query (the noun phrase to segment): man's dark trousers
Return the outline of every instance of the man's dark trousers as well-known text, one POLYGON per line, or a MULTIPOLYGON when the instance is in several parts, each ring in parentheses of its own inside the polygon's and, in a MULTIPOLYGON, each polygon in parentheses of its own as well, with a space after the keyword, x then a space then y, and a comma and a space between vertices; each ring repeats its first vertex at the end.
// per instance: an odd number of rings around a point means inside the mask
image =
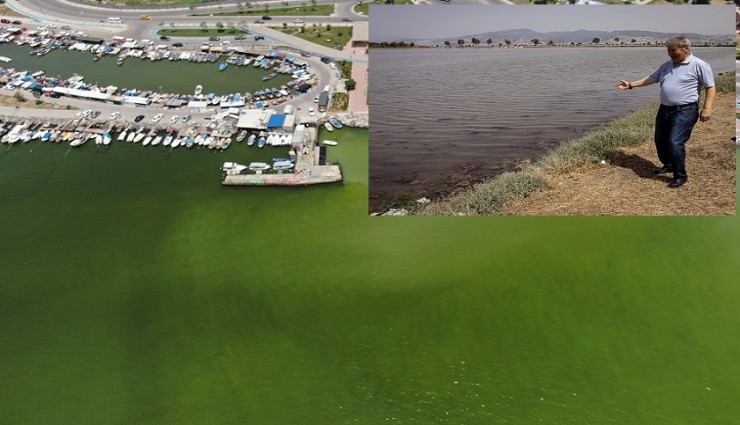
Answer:
POLYGON ((685 166, 685 144, 690 138, 693 128, 699 117, 698 108, 698 102, 689 104, 674 106, 670 106, 660 105, 655 122, 655 135, 654 139, 659 159, 662 164, 669 166, 673 169, 674 179, 687 178, 685 166))

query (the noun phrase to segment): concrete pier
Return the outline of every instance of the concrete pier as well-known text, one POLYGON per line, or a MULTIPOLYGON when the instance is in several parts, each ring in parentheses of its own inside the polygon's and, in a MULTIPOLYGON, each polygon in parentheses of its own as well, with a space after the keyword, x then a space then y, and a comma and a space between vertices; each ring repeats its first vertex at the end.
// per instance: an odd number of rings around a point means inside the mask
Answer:
POLYGON ((289 186, 297 186, 337 182, 342 180, 341 168, 337 165, 318 165, 319 152, 320 148, 317 145, 313 150, 306 154, 302 154, 298 156, 295 164, 294 170, 286 170, 279 174, 267 174, 260 172, 249 171, 248 174, 225 174, 222 183, 224 185, 251 186, 266 186, 270 185, 289 186))

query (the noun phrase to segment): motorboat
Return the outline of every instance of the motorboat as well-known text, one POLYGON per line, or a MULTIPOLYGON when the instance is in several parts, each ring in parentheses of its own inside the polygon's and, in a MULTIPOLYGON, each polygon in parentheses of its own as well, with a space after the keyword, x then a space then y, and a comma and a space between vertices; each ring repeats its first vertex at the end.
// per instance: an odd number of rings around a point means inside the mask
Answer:
POLYGON ((262 148, 266 145, 266 141, 264 137, 260 137, 258 141, 258 148, 262 148))
POLYGON ((331 132, 334 131, 334 127, 329 122, 325 122, 324 124, 324 128, 329 131, 331 132))
POLYGON ((220 64, 219 65, 219 71, 223 71, 224 70, 228 67, 228 63, 222 63, 220 64))
POLYGON ((234 162, 225 162, 220 169, 228 174, 239 174, 244 170, 248 169, 248 167, 234 162))
POLYGON ((256 139, 256 135, 252 134, 253 135, 250 135, 247 141, 248 146, 252 146, 255 143, 256 139))
POLYGON ((241 130, 243 131, 240 131, 238 135, 237 135, 235 140, 238 142, 240 142, 244 140, 246 136, 246 130, 241 130))
POLYGON ((203 90, 203 86, 201 85, 197 85, 195 86, 194 95, 196 95, 197 96, 201 94, 203 90))
POLYGON ((103 140, 102 141, 103 145, 107 146, 110 144, 112 139, 109 133, 110 132, 104 132, 102 136, 103 140))
POLYGON ((331 125, 337 129, 340 129, 344 126, 343 125, 337 118, 331 117, 333 118, 329 118, 329 123, 331 123, 331 125))
POLYGON ((278 170, 285 170, 290 169, 294 167, 294 163, 291 161, 275 161, 273 165, 273 169, 278 170))
POLYGON ((261 171, 270 169, 271 167, 270 165, 262 162, 254 162, 250 163, 248 168, 251 170, 256 171, 261 171))
POLYGON ((325 145, 334 146, 338 145, 338 142, 330 140, 324 140, 323 143, 325 145))

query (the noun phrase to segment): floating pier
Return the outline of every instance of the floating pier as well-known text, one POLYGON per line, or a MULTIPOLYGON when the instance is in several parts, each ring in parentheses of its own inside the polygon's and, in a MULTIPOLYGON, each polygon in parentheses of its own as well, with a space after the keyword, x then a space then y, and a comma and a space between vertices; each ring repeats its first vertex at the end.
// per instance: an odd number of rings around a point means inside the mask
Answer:
POLYGON ((222 184, 230 186, 297 186, 328 183, 338 182, 342 180, 341 168, 337 165, 318 165, 319 152, 320 148, 317 145, 311 152, 304 154, 299 154, 293 171, 284 170, 276 174, 267 174, 261 171, 251 172, 247 174, 234 174, 224 173, 222 184))

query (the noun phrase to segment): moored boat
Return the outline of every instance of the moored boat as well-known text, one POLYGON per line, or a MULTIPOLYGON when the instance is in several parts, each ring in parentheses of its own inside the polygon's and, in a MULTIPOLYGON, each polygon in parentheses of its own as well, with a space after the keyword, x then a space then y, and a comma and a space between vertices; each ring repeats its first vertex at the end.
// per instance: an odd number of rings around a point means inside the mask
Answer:
POLYGON ((254 171, 258 171, 267 170, 271 168, 272 167, 268 164, 261 162, 253 162, 249 164, 249 169, 254 171))
POLYGON ((338 145, 338 142, 330 140, 324 140, 323 143, 325 145, 334 146, 338 145))
POLYGON ((331 125, 337 129, 340 129, 344 126, 343 125, 337 118, 331 117, 333 118, 329 118, 329 123, 331 123, 331 125))

